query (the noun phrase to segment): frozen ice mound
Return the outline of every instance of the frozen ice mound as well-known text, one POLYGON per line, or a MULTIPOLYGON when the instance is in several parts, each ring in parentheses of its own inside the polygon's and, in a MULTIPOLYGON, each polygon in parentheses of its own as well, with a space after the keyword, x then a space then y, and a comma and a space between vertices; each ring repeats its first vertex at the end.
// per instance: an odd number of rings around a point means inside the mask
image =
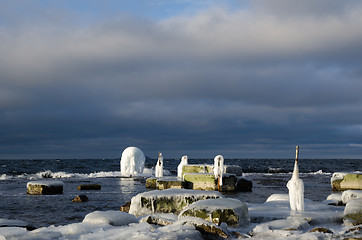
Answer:
POLYGON ((99 224, 107 224, 115 226, 120 226, 127 225, 131 223, 136 223, 138 222, 137 218, 133 215, 126 213, 127 212, 108 210, 110 211, 97 211, 90 213, 86 215, 83 221, 83 223, 99 224))

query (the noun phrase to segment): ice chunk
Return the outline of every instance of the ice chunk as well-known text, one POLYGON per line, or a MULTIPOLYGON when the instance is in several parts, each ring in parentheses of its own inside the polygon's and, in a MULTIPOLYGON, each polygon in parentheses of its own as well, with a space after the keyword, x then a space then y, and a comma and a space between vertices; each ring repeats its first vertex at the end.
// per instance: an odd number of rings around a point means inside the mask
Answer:
POLYGON ((120 163, 121 174, 124 175, 132 175, 142 173, 144 169, 145 159, 145 157, 143 153, 139 148, 135 147, 128 147, 123 151, 120 163))
POLYGON ((135 223, 138 222, 138 221, 135 216, 127 213, 126 212, 109 210, 110 211, 97 211, 87 214, 82 222, 87 223, 97 224, 104 223, 109 224, 115 226, 120 226, 127 225, 131 223, 135 223))

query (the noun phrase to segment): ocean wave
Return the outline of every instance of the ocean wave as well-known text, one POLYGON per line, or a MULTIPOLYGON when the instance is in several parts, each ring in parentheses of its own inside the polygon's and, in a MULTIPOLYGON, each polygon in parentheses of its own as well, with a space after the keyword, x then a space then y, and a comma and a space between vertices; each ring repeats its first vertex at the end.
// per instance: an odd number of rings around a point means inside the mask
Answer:
MULTIPOLYGON (((123 177, 130 177, 128 176, 123 176, 120 171, 104 171, 89 173, 69 173, 61 171, 57 172, 53 172, 50 170, 46 170, 37 173, 31 174, 24 173, 19 175, 10 175, 4 174, 0 175, 0 180, 23 179, 35 180, 44 179, 77 178, 79 179, 84 178, 100 178, 123 177)), ((149 177, 154 175, 154 170, 152 169, 145 168, 142 174, 136 174, 132 176, 145 177, 149 177)), ((164 175, 167 176, 171 175, 170 171, 166 170, 164 170, 164 175)))

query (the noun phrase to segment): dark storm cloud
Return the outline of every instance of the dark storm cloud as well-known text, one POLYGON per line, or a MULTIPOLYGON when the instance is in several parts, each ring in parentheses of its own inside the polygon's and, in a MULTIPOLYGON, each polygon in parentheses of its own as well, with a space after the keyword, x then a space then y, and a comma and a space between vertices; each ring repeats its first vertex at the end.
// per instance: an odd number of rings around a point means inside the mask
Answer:
POLYGON ((176 157, 186 154, 196 157, 211 157, 220 153, 228 157, 293 157, 293 147, 298 144, 305 146, 305 157, 359 157, 362 142, 361 75, 362 5, 357 2, 328 1, 328 5, 303 1, 296 7, 284 1, 253 1, 248 9, 230 12, 222 8, 211 8, 191 16, 179 16, 156 22, 128 16, 106 19, 86 25, 75 24, 63 19, 70 14, 59 12, 55 20, 48 13, 26 23, 15 22, 11 27, 0 27, 0 95, 1 157, 41 156, 46 157, 118 157, 124 147, 136 145, 152 156, 163 150, 165 156, 176 157))

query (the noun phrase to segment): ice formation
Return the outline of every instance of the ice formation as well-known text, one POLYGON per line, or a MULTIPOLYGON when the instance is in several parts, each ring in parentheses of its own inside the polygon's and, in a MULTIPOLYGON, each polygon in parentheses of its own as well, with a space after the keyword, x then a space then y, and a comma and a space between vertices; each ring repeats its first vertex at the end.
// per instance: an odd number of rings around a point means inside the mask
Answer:
POLYGON ((155 177, 163 177, 163 158, 162 153, 159 153, 158 159, 157 163, 155 167, 155 177))
POLYGON ((180 164, 178 165, 177 172, 178 178, 179 178, 183 179, 182 172, 182 170, 183 166, 188 165, 188 158, 186 155, 182 157, 181 160, 180 164))
POLYGON ((222 155, 217 155, 214 159, 214 174, 216 179, 219 179, 219 184, 221 187, 222 183, 222 178, 224 171, 224 159, 222 155))
POLYGON ((135 147, 128 147, 123 151, 120 163, 121 173, 123 175, 131 175, 135 174, 142 173, 144 169, 145 159, 145 157, 143 153, 139 148, 135 147))
POLYGON ((298 160, 299 146, 297 146, 296 149, 296 157, 293 174, 291 179, 289 180, 287 184, 287 188, 289 189, 289 198, 290 206, 291 210, 298 211, 304 211, 304 185, 303 180, 299 178, 298 160))

